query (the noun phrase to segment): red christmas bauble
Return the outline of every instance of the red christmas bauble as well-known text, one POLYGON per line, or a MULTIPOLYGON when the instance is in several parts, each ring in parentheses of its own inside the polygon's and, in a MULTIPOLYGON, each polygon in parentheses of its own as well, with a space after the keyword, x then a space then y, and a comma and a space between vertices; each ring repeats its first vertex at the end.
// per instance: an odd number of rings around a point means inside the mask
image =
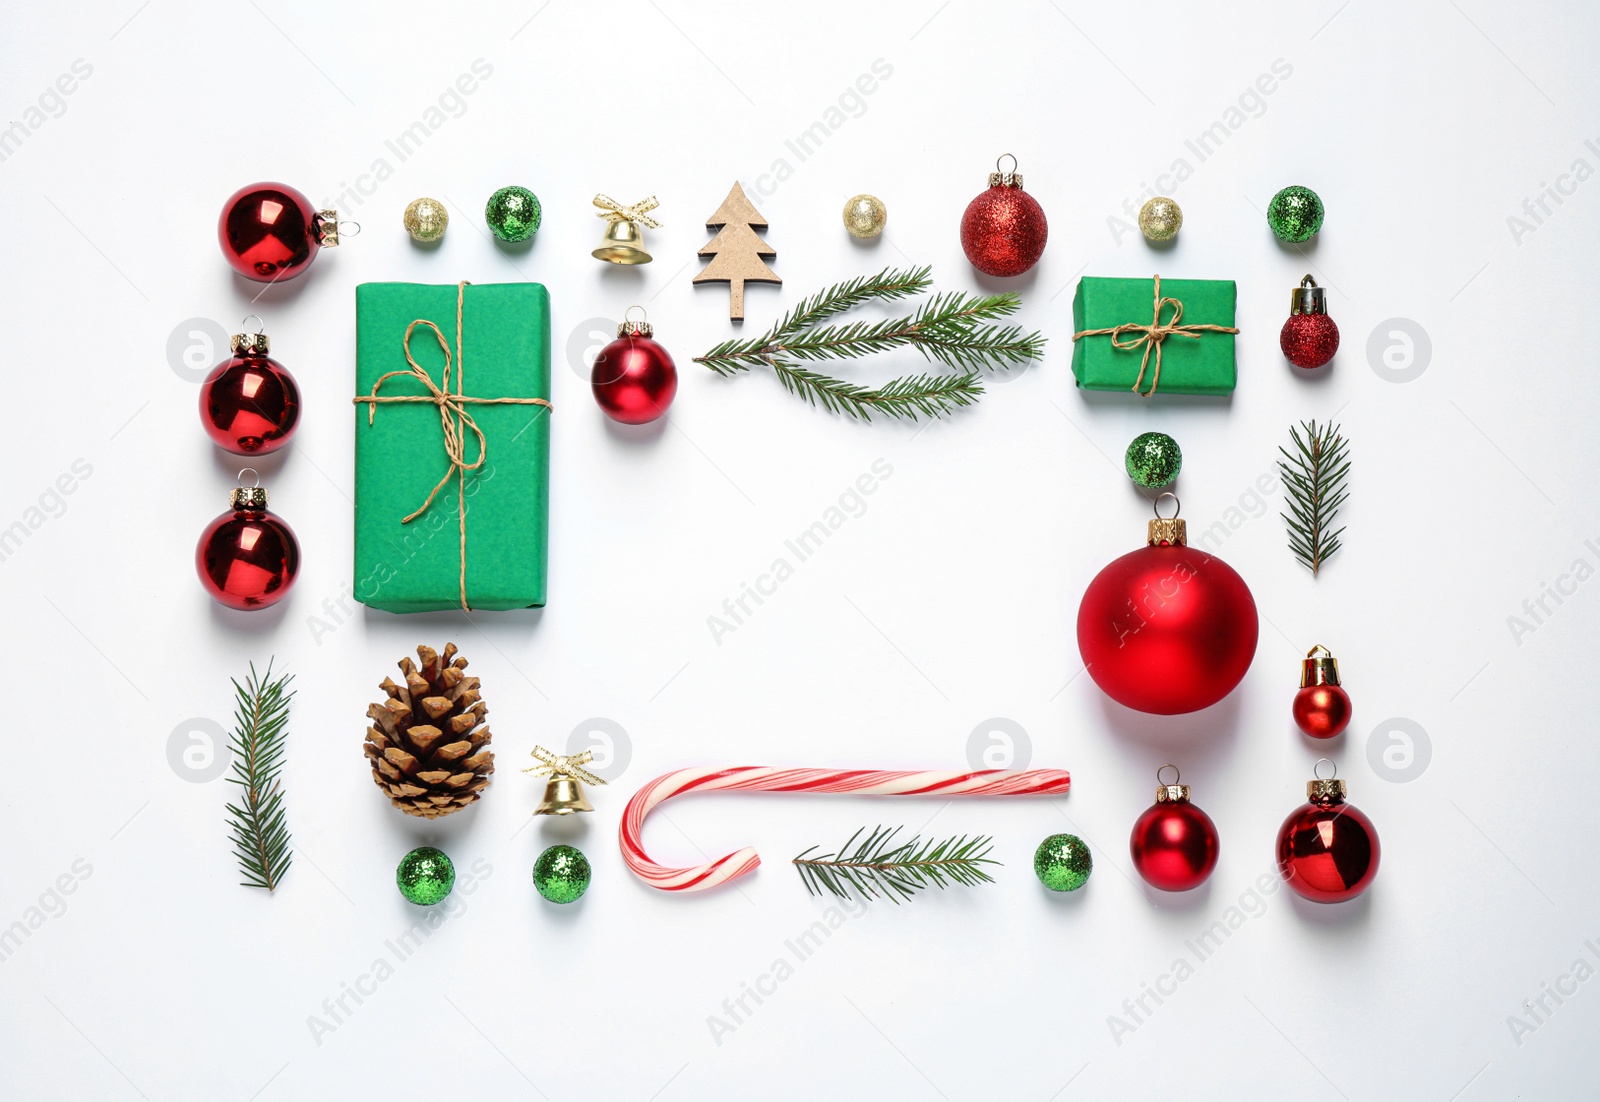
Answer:
POLYGON ((1136 822, 1130 840, 1130 850, 1133 862, 1140 875, 1154 887, 1167 891, 1185 891, 1197 887, 1207 879, 1215 867, 1219 856, 1219 840, 1215 824, 1204 811, 1184 799, 1159 802, 1147 809, 1136 822))
POLYGON ((202 425, 215 444, 233 453, 255 455, 270 453, 287 444, 299 421, 300 395, 292 375, 276 360, 266 355, 240 353, 216 366, 201 386, 199 404, 202 425))
POLYGON ((216 518, 203 532, 196 548, 196 567, 202 584, 213 598, 231 608, 249 611, 268 607, 286 596, 296 580, 300 562, 300 550, 293 531, 283 519, 263 508, 237 508, 216 518))
POLYGON ((594 361, 590 378, 595 398, 604 413, 616 421, 627 424, 643 424, 654 420, 664 414, 674 399, 678 384, 675 362, 665 348, 645 332, 629 331, 604 347, 594 361))
POLYGON ((1007 277, 1024 274, 1038 262, 1047 243, 1048 227, 1045 214, 1039 203, 1023 189, 1019 181, 1014 184, 996 183, 973 199, 966 208, 961 221, 961 243, 969 262, 980 271, 992 276, 1007 277))
POLYGON ((1147 546, 1116 559, 1099 572, 1087 588, 1078 612, 1077 635, 1081 656, 1092 679, 1110 698, 1138 711, 1166 715, 1193 712, 1216 703, 1235 688, 1249 668, 1256 649, 1259 627, 1255 602, 1243 579, 1221 559, 1180 543, 1147 546))
POLYGON ((1338 736, 1347 728, 1353 713, 1352 704, 1347 692, 1337 684, 1307 685, 1297 691, 1292 707, 1293 717, 1298 727, 1311 738, 1328 739, 1338 736))
POLYGON ((306 269, 323 243, 324 223, 304 193, 281 183, 263 182, 241 188, 225 202, 218 224, 218 239, 227 262, 242 275, 255 281, 270 282, 294 278, 306 269))
POLYGON ((1339 345, 1339 330, 1333 319, 1324 313, 1303 314, 1297 313, 1290 316, 1285 322, 1280 332, 1280 348, 1287 359, 1296 366, 1305 369, 1314 369, 1326 364, 1334 357, 1339 345))
POLYGON ((1363 812, 1340 799, 1308 802, 1290 814, 1281 826, 1277 841, 1277 857, 1280 873, 1293 891, 1310 901, 1333 904, 1354 898, 1368 887, 1377 873, 1381 848, 1375 826, 1363 812))

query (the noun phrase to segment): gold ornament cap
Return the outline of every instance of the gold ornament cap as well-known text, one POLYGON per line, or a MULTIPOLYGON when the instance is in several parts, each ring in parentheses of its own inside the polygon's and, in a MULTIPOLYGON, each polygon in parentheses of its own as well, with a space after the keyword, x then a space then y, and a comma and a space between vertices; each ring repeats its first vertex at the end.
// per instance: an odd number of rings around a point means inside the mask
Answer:
POLYGON ((230 491, 229 499, 231 508, 236 511, 255 511, 266 510, 268 503, 268 492, 266 488, 259 485, 259 477, 255 469, 247 467, 241 470, 238 475, 239 485, 230 491), (252 485, 248 486, 244 485, 246 472, 252 476, 252 485))
POLYGON ((317 212, 314 221, 319 244, 323 247, 328 248, 337 247, 340 243, 340 229, 337 210, 332 209, 325 209, 317 212))
POLYGON ((635 322, 628 319, 627 315, 632 309, 639 308, 644 315, 644 307, 635 305, 629 307, 622 322, 618 324, 617 333, 618 337, 638 336, 649 337, 653 335, 653 328, 646 318, 642 316, 640 320, 635 322))
POLYGON ((1302 663, 1301 687, 1328 685, 1336 686, 1340 685, 1337 660, 1325 646, 1318 644, 1311 649, 1302 663))
POLYGON ((1023 176, 1017 171, 1018 161, 1014 155, 1007 153, 997 158, 996 171, 991 172, 988 177, 988 186, 993 187, 1014 187, 1019 189, 1023 187, 1023 176), (1014 168, 1009 172, 999 170, 1000 163, 1007 157, 1011 158, 1014 168))
POLYGON ((1151 546, 1165 545, 1176 546, 1187 546, 1187 535, 1186 522, 1177 516, 1181 506, 1176 495, 1165 491, 1154 501, 1155 518, 1147 523, 1147 544, 1151 546), (1175 513, 1170 517, 1162 517, 1159 511, 1162 499, 1169 497, 1173 499, 1175 506, 1175 513))
POLYGON ((1306 789, 1308 800, 1320 804, 1339 803, 1345 800, 1347 793, 1346 781, 1336 778, 1336 764, 1330 759, 1319 759, 1314 768, 1314 778, 1307 782, 1306 789), (1320 768, 1325 763, 1330 766, 1330 775, 1327 779, 1320 776, 1320 768))
POLYGON ((236 356, 266 355, 270 349, 270 340, 264 332, 264 320, 258 315, 249 315, 242 320, 242 326, 246 325, 253 317, 259 324, 255 332, 243 332, 230 335, 230 346, 232 353, 236 356))
POLYGON ((1162 765, 1158 770, 1157 776, 1160 783, 1155 796, 1156 803, 1189 803, 1191 790, 1189 785, 1179 783, 1181 776, 1177 767, 1170 763, 1162 765), (1174 770, 1174 781, 1167 784, 1163 779, 1163 773, 1168 767, 1174 770))
POLYGON ((1303 278, 1300 285, 1292 291, 1291 314, 1327 314, 1324 289, 1319 286, 1311 275, 1307 274, 1303 278))

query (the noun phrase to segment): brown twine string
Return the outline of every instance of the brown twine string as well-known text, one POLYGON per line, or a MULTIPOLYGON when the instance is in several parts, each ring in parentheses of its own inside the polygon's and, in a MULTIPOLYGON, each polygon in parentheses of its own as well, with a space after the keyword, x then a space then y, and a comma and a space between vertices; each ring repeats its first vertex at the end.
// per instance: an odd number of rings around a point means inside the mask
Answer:
POLYGON ((439 327, 429 319, 417 319, 408 324, 402 345, 410 369, 387 372, 376 380, 368 397, 354 397, 353 404, 368 404, 369 426, 373 424, 376 405, 380 403, 427 403, 435 405, 440 414, 445 450, 450 466, 419 507, 401 520, 403 525, 425 513, 441 489, 454 477, 458 483, 459 573, 459 599, 463 611, 471 611, 466 594, 467 535, 466 524, 465 474, 481 469, 486 459, 487 444, 485 435, 467 409, 467 405, 528 404, 554 409, 548 400, 541 398, 482 398, 463 395, 464 368, 463 321, 464 290, 469 281, 461 281, 458 285, 454 366, 455 392, 451 393, 452 351, 439 327), (412 356, 410 344, 413 333, 421 325, 433 331, 445 357, 441 388, 412 356), (382 396, 377 393, 386 380, 397 375, 418 379, 429 391, 428 395, 382 396), (464 432, 469 429, 477 441, 477 458, 469 464, 466 460, 464 432))
POLYGON ((1157 273, 1154 277, 1154 315, 1151 325, 1126 323, 1110 328, 1091 329, 1074 333, 1073 340, 1095 335, 1110 335, 1113 347, 1129 352, 1144 347, 1139 373, 1131 389, 1142 397, 1153 396, 1158 388, 1162 362, 1162 344, 1168 336, 1178 336, 1198 340, 1204 332, 1239 333, 1238 328, 1205 323, 1180 325, 1183 309, 1182 302, 1172 297, 1162 298, 1160 277, 1157 273), (1140 392, 1153 348, 1155 355, 1155 367, 1149 391, 1140 392), (1161 320, 1162 308, 1168 304, 1173 308, 1171 320, 1164 325, 1161 320), (1126 333, 1139 333, 1138 337, 1126 342, 1122 339, 1126 333))

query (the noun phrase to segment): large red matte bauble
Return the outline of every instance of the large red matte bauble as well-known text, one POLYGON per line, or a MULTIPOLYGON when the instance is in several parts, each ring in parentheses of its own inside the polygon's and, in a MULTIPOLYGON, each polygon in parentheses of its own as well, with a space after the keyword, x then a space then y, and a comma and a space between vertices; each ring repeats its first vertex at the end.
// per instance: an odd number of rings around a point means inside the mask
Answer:
POLYGON ((1355 806, 1342 802, 1308 802, 1289 815, 1280 828, 1277 841, 1277 858, 1281 875, 1296 893, 1313 902, 1334 903, 1352 899, 1365 890, 1374 878, 1379 865, 1380 847, 1377 833, 1371 820, 1355 806))
POLYGON ((293 278, 303 273, 321 246, 323 233, 318 214, 303 192, 279 183, 264 182, 245 186, 231 196, 224 205, 218 224, 218 240, 227 262, 240 274, 254 281, 271 282, 293 278))
POLYGON ((1136 822, 1130 840, 1132 861, 1142 877, 1154 887, 1167 891, 1186 891, 1203 884, 1215 867, 1219 854, 1219 841, 1215 824, 1203 810, 1186 801, 1157 802, 1146 810, 1136 822))
POLYGON ((596 401, 608 417, 625 424, 641 424, 653 421, 665 413, 675 397, 678 382, 675 364, 667 350, 649 335, 629 334, 619 337, 606 346, 595 359, 591 374, 592 387, 596 401))
POLYGON ((1131 709, 1154 714, 1181 714, 1209 707, 1233 691, 1248 670, 1256 650, 1259 626, 1255 602, 1243 579, 1221 559, 1186 545, 1151 545, 1122 556, 1103 568, 1087 588, 1078 612, 1077 633, 1080 654, 1092 679, 1108 696, 1131 709))
POLYGON ((215 367, 201 386, 199 405, 203 428, 216 445, 237 454, 259 455, 269 453, 287 444, 297 425, 300 412, 300 397, 297 385, 287 370, 270 356, 243 354, 234 356, 215 367))
POLYGON ((1285 322, 1280 332, 1280 348, 1287 359, 1296 366, 1305 369, 1315 369, 1330 362, 1339 347, 1339 330, 1332 318, 1325 314, 1293 314, 1285 322))
POLYGON ((1338 736, 1347 728, 1353 713, 1352 703, 1348 694, 1341 686, 1335 684, 1307 685, 1298 691, 1292 705, 1293 717, 1298 727, 1311 738, 1326 739, 1338 736))
POLYGON ((249 611, 268 607, 286 596, 296 580, 301 556, 294 533, 283 519, 263 509, 237 509, 217 517, 203 532, 196 549, 196 566, 202 584, 213 598, 228 607, 249 611))
POLYGON ((992 276, 1005 277, 1020 275, 1032 268, 1040 259, 1048 238, 1048 225, 1043 209, 1036 200, 1019 186, 996 184, 974 198, 965 210, 961 222, 961 243, 969 262, 980 271, 992 276))

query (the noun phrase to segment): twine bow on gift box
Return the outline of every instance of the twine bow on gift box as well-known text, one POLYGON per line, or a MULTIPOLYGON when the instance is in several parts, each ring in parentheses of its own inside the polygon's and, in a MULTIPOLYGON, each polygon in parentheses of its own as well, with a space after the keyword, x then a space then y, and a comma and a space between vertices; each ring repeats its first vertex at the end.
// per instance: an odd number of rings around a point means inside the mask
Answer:
POLYGON ((661 228, 661 223, 646 214, 660 205, 655 196, 650 196, 629 206, 623 206, 604 194, 597 194, 591 202, 601 209, 596 215, 611 223, 630 221, 651 229, 661 228))
POLYGON ((1114 327, 1085 330, 1073 333, 1073 340, 1095 335, 1110 335, 1113 347, 1126 351, 1137 351, 1142 345, 1143 351, 1139 373, 1131 389, 1142 397, 1154 396, 1158 388, 1162 363, 1162 348, 1165 338, 1176 336, 1198 340, 1206 332, 1237 334, 1238 328, 1205 323, 1181 325, 1183 306, 1179 299, 1162 296, 1160 278, 1158 273, 1154 278, 1154 316, 1151 324, 1125 323, 1114 327), (1149 391, 1140 391, 1154 349, 1155 364, 1149 391), (1173 307, 1171 319, 1164 324, 1161 319, 1163 308, 1169 304, 1173 307), (1131 340, 1123 339, 1130 333, 1139 334, 1131 340))
POLYGON ((428 511, 438 494, 454 477, 458 490, 459 564, 459 598, 462 611, 471 611, 466 592, 467 537, 465 498, 465 475, 482 468, 487 458, 487 439, 468 409, 469 405, 522 404, 554 409, 548 399, 508 397, 486 398, 466 395, 463 391, 464 372, 463 317, 464 291, 469 281, 461 281, 457 286, 455 351, 453 361, 451 348, 440 328, 431 320, 418 318, 408 325, 402 342, 408 369, 390 371, 380 376, 374 383, 368 396, 354 398, 352 403, 368 405, 370 427, 374 422, 376 406, 381 403, 432 403, 439 411, 448 468, 420 506, 402 519, 404 525, 428 511), (444 368, 439 385, 412 356, 411 335, 422 325, 432 330, 444 356, 444 368), (380 396, 378 390, 392 377, 412 377, 422 383, 428 394, 380 396), (465 444, 467 431, 477 439, 476 459, 467 462, 465 444))

